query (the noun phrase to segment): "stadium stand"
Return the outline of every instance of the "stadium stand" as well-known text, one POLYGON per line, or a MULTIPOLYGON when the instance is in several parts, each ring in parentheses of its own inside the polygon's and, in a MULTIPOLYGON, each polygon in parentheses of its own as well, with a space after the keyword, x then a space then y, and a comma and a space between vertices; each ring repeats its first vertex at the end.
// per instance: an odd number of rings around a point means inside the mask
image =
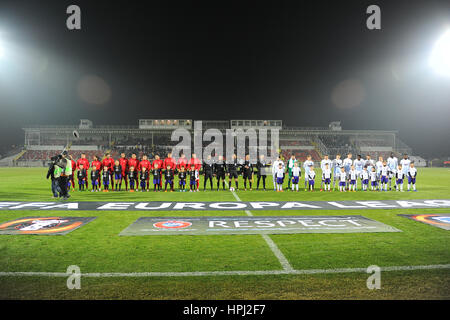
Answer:
POLYGON ((414 162, 415 166, 418 167, 423 167, 427 166, 427 161, 423 158, 419 156, 410 156, 411 161, 414 162))
POLYGON ((285 160, 289 159, 293 153, 298 161, 305 161, 308 155, 311 155, 312 161, 316 162, 320 162, 321 161, 321 157, 317 151, 316 150, 306 151, 291 150, 287 149, 289 150, 282 150, 281 154, 281 158, 285 160))
MULTIPOLYGON (((50 160, 50 158, 56 154, 57 154, 61 151, 49 150, 26 150, 25 152, 20 159, 22 161, 37 161, 50 160)), ((92 159, 94 155, 101 156, 105 153, 102 152, 89 150, 76 150, 74 151, 69 151, 69 154, 75 159, 76 159, 80 158, 81 154, 85 152, 87 159, 92 159)))
POLYGON ((303 140, 280 140, 279 145, 280 143, 280 147, 283 146, 313 146, 312 142, 310 140, 306 140, 307 139, 303 140))
MULTIPOLYGON (((64 125, 30 126, 23 129, 25 134, 24 145, 21 153, 15 150, 18 158, 4 163, 24 166, 45 165, 52 155, 59 153, 70 140, 73 144, 70 153, 74 159, 78 158, 83 151, 91 161, 94 155, 101 157, 109 150, 113 158, 118 158, 121 152, 125 152, 128 156, 132 153, 136 153, 139 158, 145 153, 152 160, 156 153, 163 157, 169 152, 176 143, 171 141, 171 136, 174 129, 182 128, 188 130, 193 135, 194 121, 189 119, 140 119, 137 126, 106 125, 94 126, 91 120, 82 119, 79 125, 64 125), (74 139, 72 134, 75 129, 79 132, 80 139, 74 139)), ((366 130, 342 130, 341 126, 315 127, 284 127, 281 120, 231 120, 229 121, 202 121, 203 134, 207 128, 216 128, 223 133, 228 129, 253 129, 258 133, 260 129, 274 129, 279 130, 279 139, 278 144, 281 157, 287 159, 294 153, 299 161, 304 161, 308 154, 312 156, 313 161, 319 162, 323 155, 327 154, 332 158, 338 153, 344 156, 348 153, 365 155, 369 154, 374 158, 381 156, 387 158, 392 151, 399 157, 404 153, 412 155, 412 149, 399 139, 396 131, 366 130)), ((417 158, 417 162, 421 164, 426 162, 423 158, 417 158)), ((211 141, 203 141, 203 147, 209 145, 211 141)), ((250 147, 246 146, 245 151, 249 151, 250 147)))

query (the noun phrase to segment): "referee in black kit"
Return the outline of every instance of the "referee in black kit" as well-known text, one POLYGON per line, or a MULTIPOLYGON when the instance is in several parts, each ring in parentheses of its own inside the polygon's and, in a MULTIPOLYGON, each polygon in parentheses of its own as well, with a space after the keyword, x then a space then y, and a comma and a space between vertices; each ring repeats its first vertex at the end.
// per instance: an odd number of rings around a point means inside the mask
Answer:
POLYGON ((265 159, 264 155, 260 155, 256 165, 257 171, 257 188, 256 188, 258 191, 259 187, 261 178, 262 178, 263 188, 264 192, 266 189, 266 171, 267 163, 265 159))
POLYGON ((211 190, 213 190, 213 180, 212 182, 213 174, 213 162, 211 159, 211 155, 208 155, 207 160, 203 162, 202 168, 203 166, 204 182, 204 191, 206 191, 206 183, 209 178, 211 190))
POLYGON ((233 154, 232 159, 226 161, 227 165, 227 174, 229 177, 229 186, 232 191, 232 179, 234 179, 236 190, 238 190, 238 173, 239 165, 237 159, 236 154, 233 154))
POLYGON ((226 164, 224 160, 223 161, 223 156, 220 155, 216 163, 214 163, 214 175, 216 176, 217 182, 217 190, 219 191, 220 182, 222 179, 222 187, 224 191, 225 189, 225 182, 226 168, 226 164))

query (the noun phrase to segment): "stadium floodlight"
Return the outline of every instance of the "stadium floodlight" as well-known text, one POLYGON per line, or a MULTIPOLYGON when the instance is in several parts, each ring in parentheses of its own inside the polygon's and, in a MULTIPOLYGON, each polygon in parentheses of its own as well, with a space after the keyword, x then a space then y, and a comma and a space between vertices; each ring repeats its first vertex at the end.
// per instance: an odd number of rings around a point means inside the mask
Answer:
POLYGON ((431 66, 437 73, 445 75, 450 76, 450 28, 438 39, 432 51, 429 62, 431 66))

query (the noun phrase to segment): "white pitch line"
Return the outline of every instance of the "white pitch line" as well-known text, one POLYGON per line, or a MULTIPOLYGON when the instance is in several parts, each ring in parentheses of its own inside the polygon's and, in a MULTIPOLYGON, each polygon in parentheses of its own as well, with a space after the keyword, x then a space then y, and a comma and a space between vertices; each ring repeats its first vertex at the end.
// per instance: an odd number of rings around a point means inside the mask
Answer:
MULTIPOLYGON (((211 276, 227 276, 272 275, 299 275, 322 274, 353 273, 366 273, 368 268, 337 268, 335 269, 316 269, 294 270, 273 270, 251 271, 216 271, 194 272, 148 272, 126 273, 82 273, 79 275, 83 277, 96 278, 121 277, 188 277, 211 276)), ((381 272, 402 271, 429 270, 442 269, 450 269, 450 264, 445 264, 443 265, 428 265, 406 266, 398 266, 380 267, 381 272)), ((54 272, 0 272, 0 277, 23 277, 27 276, 58 277, 65 277, 74 276, 74 273, 54 272)))
MULTIPOLYGON (((288 271, 294 270, 293 268, 287 259, 283 254, 278 247, 268 235, 262 233, 262 237, 266 242, 269 247, 273 253, 277 258, 282 266, 283 270, 288 271)), ((236 193, 235 191, 231 191, 233 195, 237 201, 242 202, 242 201, 236 193)), ((245 213, 249 216, 253 216, 253 215, 250 210, 245 210, 245 213)), ((227 186, 228 188, 228 183, 227 186)))
POLYGON ((287 259, 279 249, 277 246, 270 237, 266 234, 262 234, 263 239, 264 239, 274 254, 278 259, 283 268, 283 270, 290 271, 294 270, 287 259))

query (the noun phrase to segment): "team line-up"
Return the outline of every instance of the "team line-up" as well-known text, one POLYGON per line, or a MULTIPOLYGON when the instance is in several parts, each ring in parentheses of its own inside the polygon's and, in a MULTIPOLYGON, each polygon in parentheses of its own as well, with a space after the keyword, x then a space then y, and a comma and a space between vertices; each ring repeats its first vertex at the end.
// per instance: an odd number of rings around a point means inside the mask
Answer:
MULTIPOLYGON (((200 176, 204 175, 203 190, 207 189, 207 181, 213 191, 213 179, 216 179, 216 189, 226 189, 226 178, 227 176, 230 191, 239 190, 238 176, 243 175, 244 190, 252 189, 254 173, 257 177, 256 190, 262 184, 262 189, 266 191, 266 177, 271 174, 273 178, 273 189, 281 193, 286 179, 288 190, 299 191, 300 177, 304 177, 304 191, 315 191, 316 174, 314 164, 309 155, 303 165, 292 155, 286 163, 278 157, 273 163, 268 163, 262 154, 255 163, 250 161, 250 156, 246 154, 245 159, 239 159, 233 154, 231 161, 225 161, 223 157, 219 156, 213 159, 209 155, 203 163, 193 154, 189 162, 183 153, 176 161, 169 152, 167 156, 163 161, 157 154, 152 162, 145 155, 139 160, 134 152, 129 160, 124 153, 115 161, 108 152, 101 162, 96 155, 90 163, 85 154, 81 154, 81 158, 76 161, 70 155, 65 168, 51 166, 46 177, 56 181, 61 177, 67 177, 67 188, 75 190, 75 175, 77 179, 79 191, 89 190, 89 180, 91 180, 91 192, 104 191, 121 191, 123 183, 126 191, 151 191, 150 182, 152 176, 153 191, 174 191, 175 179, 178 178, 178 188, 179 192, 185 192, 188 184, 189 191, 194 192, 199 191, 200 176), (234 179, 234 188, 232 183, 234 179)), ((338 154, 334 160, 330 160, 328 154, 320 161, 320 168, 322 172, 320 191, 327 191, 338 190, 342 192, 359 190, 366 191, 386 191, 390 190, 403 191, 403 184, 407 182, 407 191, 417 191, 416 186, 417 169, 406 153, 400 161, 392 153, 386 161, 381 156, 376 163, 368 154, 364 160, 359 154, 354 161, 350 152, 344 160, 338 154)), ((52 191, 57 198, 57 185, 52 191)))

